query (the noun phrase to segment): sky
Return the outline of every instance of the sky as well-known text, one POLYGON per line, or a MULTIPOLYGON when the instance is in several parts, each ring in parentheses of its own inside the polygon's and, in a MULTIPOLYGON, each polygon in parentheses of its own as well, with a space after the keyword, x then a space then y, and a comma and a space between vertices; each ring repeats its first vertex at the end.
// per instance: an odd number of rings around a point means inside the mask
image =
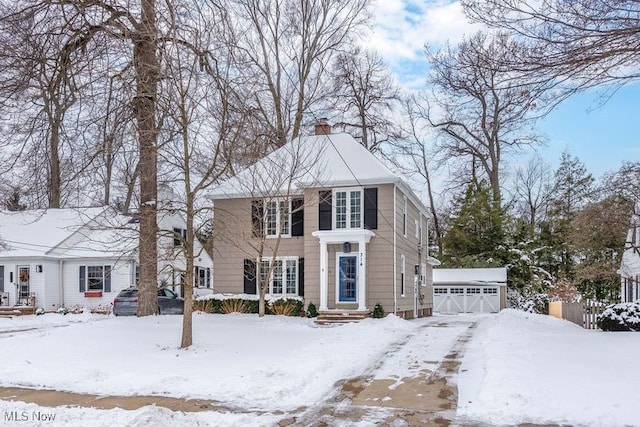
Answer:
MULTIPOLYGON (((201 426, 273 426, 293 420, 312 420, 330 425, 359 426, 388 425, 394 407, 404 414, 440 401, 429 399, 429 383, 445 373, 457 387, 457 410, 445 414, 457 425, 570 425, 619 427, 637 425, 639 371, 628 367, 636 365, 640 344, 636 332, 604 332, 584 329, 569 322, 548 316, 507 309, 495 314, 438 315, 407 321, 393 315, 340 326, 318 326, 309 318, 278 316, 259 317, 254 314, 194 314, 194 345, 186 350, 179 349, 182 316, 115 317, 88 313, 61 315, 55 313, 0 319, 0 339, 5 363, 0 364, 0 386, 15 386, 112 396, 154 396, 214 400, 219 409, 199 412, 173 411, 155 405, 135 410, 111 409, 108 401, 81 396, 84 403, 95 407, 69 406, 45 407, 6 399, 0 401, 0 420, 25 415, 24 421, 8 422, 12 426, 139 426, 172 427, 178 425, 201 426), (347 395, 339 397, 340 383, 353 378, 369 378, 343 389, 347 395), (447 368, 461 359, 461 368, 447 374, 447 368), (35 422, 35 415, 48 415, 51 422, 35 422), (417 384, 428 384, 417 392, 417 384)), ((403 425, 398 418, 393 425, 403 425)))
MULTIPOLYGON (((549 139, 545 145, 537 147, 537 152, 554 170, 558 166, 561 153, 566 150, 585 164, 588 171, 597 177, 608 171, 617 170, 625 160, 640 161, 640 120, 637 116, 640 111, 640 83, 626 85, 604 103, 601 94, 596 90, 574 96, 561 104, 538 124, 538 129, 549 139)), ((406 88, 424 88, 428 71, 424 53, 425 44, 436 47, 449 41, 454 44, 461 40, 464 34, 471 34, 483 27, 468 22, 458 1, 444 0, 373 0, 373 17, 374 29, 366 44, 380 53, 401 85, 406 88)), ((533 156, 531 151, 522 154, 522 162, 533 156)))

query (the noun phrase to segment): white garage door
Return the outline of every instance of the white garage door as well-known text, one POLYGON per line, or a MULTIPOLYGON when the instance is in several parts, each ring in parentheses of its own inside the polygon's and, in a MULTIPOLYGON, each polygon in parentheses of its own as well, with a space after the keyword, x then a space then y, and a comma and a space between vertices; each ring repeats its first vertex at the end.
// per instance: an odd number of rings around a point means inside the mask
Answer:
POLYGON ((487 313, 499 311, 499 292, 498 287, 459 286, 451 287, 434 286, 434 312, 444 313, 483 312, 487 313))

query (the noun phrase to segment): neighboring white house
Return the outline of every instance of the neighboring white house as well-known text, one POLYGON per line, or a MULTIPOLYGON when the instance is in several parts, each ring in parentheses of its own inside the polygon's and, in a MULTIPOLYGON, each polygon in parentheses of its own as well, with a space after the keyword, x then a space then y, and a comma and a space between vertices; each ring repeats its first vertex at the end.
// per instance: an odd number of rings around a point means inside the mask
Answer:
POLYGON ((500 268, 434 268, 433 273, 433 296, 434 312, 444 313, 497 312, 506 307, 507 268, 500 268))
POLYGON ((640 299, 640 204, 638 204, 631 220, 631 224, 626 237, 625 246, 621 262, 619 273, 621 277, 621 302, 631 302, 640 299))
MULTIPOLYGON (((138 224, 134 217, 119 214, 109 206, 93 208, 50 209, 15 212, 0 212, 0 300, 3 306, 34 305, 49 311, 62 307, 99 309, 108 307, 120 290, 137 285, 137 269, 138 224)), ((158 268, 160 285, 171 286, 180 293, 185 263, 182 251, 175 248, 181 244, 180 239, 174 239, 174 235, 182 235, 186 227, 184 219, 174 211, 163 211, 158 217, 159 234, 158 243, 160 260, 158 268)), ((196 241, 195 286, 205 288, 212 288, 213 261, 196 241)))

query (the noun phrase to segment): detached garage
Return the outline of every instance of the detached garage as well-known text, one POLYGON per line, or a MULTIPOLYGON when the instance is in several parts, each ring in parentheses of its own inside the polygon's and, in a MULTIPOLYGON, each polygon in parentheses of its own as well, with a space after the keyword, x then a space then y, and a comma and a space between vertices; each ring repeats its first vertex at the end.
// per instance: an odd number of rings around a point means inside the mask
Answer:
POLYGON ((479 268, 433 269, 433 300, 434 312, 439 313, 495 313, 506 307, 506 291, 507 273, 506 268, 479 268))

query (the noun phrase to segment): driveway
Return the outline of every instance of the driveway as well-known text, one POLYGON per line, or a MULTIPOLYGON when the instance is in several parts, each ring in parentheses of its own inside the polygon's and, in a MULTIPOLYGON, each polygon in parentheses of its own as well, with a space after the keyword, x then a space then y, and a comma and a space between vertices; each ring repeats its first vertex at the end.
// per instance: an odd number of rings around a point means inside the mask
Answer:
POLYGON ((421 426, 428 425, 448 426, 454 423, 458 396, 454 378, 459 368, 466 344, 469 340, 481 315, 441 316, 415 320, 424 324, 416 332, 386 352, 384 356, 362 376, 345 380, 337 388, 336 394, 317 406, 309 408, 300 414, 281 421, 280 426, 294 425, 317 426, 356 425, 362 422, 381 425, 421 426))

